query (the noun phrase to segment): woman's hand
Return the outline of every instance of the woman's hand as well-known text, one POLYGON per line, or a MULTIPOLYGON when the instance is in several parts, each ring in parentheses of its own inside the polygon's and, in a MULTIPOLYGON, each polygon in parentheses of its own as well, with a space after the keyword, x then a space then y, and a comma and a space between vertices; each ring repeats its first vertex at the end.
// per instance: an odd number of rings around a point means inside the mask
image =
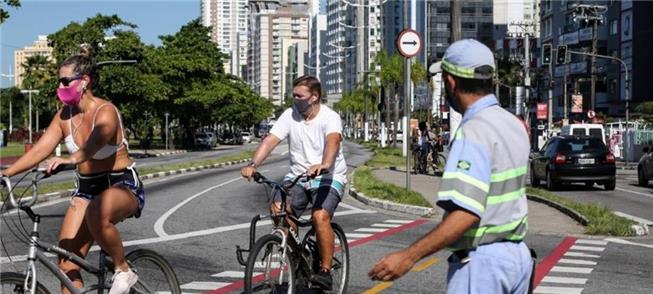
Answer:
POLYGON ((51 174, 61 165, 71 164, 72 165, 76 165, 77 163, 71 158, 54 157, 48 160, 47 160, 45 164, 46 168, 46 172, 47 174, 51 174))

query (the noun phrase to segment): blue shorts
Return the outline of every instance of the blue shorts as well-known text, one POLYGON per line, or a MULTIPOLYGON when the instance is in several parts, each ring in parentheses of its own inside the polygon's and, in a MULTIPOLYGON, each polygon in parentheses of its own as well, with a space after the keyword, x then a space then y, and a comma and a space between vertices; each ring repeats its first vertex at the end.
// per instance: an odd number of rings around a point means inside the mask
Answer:
POLYGON ((137 171, 131 166, 122 170, 118 171, 105 172, 87 175, 76 174, 76 188, 73 193, 73 197, 80 197, 88 200, 92 200, 96 196, 100 194, 110 187, 115 186, 123 186, 130 190, 135 197, 138 203, 138 209, 134 216, 134 217, 139 218, 144 205, 144 195, 145 195, 142 182, 139 177, 137 171))
POLYGON ((533 262, 528 247, 522 242, 511 242, 498 242, 479 246, 476 250, 468 252, 469 258, 467 262, 461 261, 457 255, 453 254, 448 259, 449 263, 447 293, 481 293, 485 294, 506 293, 525 294, 528 290, 533 262))
MULTIPOLYGON (((288 191, 287 205, 291 206, 294 217, 298 217, 303 214, 309 203, 311 203, 313 209, 325 209, 332 219, 336 209, 342 198, 344 191, 344 184, 329 177, 318 177, 307 181, 300 181, 288 191)), ((289 179, 283 180, 287 183, 289 179)))

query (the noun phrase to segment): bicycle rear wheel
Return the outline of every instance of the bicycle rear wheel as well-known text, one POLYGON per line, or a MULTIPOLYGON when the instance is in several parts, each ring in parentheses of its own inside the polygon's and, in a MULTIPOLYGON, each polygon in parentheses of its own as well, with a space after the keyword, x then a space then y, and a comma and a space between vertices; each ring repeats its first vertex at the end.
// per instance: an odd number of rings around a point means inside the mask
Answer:
MULTIPOLYGON (((26 275, 18 273, 10 272, 2 272, 0 275, 0 293, 4 294, 17 293, 22 294, 27 293, 31 290, 24 288, 25 276, 26 275)), ((37 283, 36 290, 38 294, 47 294, 51 293, 40 283, 37 283)))
POLYGON ((293 293, 295 286, 294 267, 291 261, 290 252, 286 252, 285 259, 283 256, 282 239, 277 235, 268 234, 261 237, 255 244, 248 257, 247 264, 245 271, 244 288, 246 294, 257 293, 293 293))
POLYGON ((138 276, 138 281, 132 288, 132 293, 166 293, 181 294, 180 286, 175 273, 169 263, 160 255, 154 251, 146 249, 138 249, 129 253, 126 257, 131 268, 138 276))
MULTIPOLYGON (((349 272, 349 251, 348 244, 344 230, 337 223, 331 223, 335 237, 335 248, 332 261, 331 271, 333 282, 331 291, 327 293, 335 293, 339 294, 346 293, 347 289, 349 272)), ((312 227, 304 237, 304 239, 302 243, 303 247, 308 245, 312 250, 318 250, 315 231, 312 227)), ((315 252, 314 257, 316 260, 316 267, 314 271, 319 270, 319 252, 315 252)))

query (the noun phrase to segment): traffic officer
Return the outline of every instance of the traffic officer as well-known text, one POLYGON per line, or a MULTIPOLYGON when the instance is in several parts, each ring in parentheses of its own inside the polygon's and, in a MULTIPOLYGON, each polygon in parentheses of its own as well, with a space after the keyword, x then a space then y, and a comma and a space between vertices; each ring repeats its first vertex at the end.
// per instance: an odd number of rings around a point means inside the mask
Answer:
POLYGON ((476 40, 467 39, 454 42, 447 50, 441 62, 432 67, 431 73, 442 71, 449 105, 464 116, 455 133, 438 195, 437 205, 446 211, 443 220, 430 232, 407 248, 387 255, 380 259, 368 274, 374 280, 391 281, 403 276, 422 258, 447 247, 453 252, 448 260, 449 264, 447 293, 524 293, 528 291, 533 262, 528 248, 522 241, 527 231, 527 201, 525 191, 525 181, 530 147, 526 131, 518 119, 500 106, 492 93, 495 64, 493 55, 489 48, 476 40))

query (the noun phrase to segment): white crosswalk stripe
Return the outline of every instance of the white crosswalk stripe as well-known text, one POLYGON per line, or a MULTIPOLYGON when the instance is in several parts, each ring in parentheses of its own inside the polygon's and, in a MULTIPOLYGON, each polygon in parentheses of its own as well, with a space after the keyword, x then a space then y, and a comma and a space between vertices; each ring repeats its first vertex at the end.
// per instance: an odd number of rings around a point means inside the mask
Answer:
POLYGON ((563 277, 551 276, 547 276, 543 278, 542 282, 554 283, 569 284, 585 284, 588 280, 584 278, 575 278, 563 277))
POLYGON ((406 224, 411 223, 414 221, 412 220, 386 220, 385 222, 389 223, 406 224))
POLYGON ((596 265, 597 263, 598 262, 584 260, 563 258, 558 261, 558 263, 574 264, 579 265, 596 265))
POLYGON ((399 227, 402 225, 400 224, 385 224, 382 223, 378 224, 373 224, 370 226, 375 227, 390 228, 394 228, 399 227))
POLYGON ((583 288, 560 287, 541 286, 538 286, 534 291, 534 293, 543 294, 581 294, 583 289, 583 288))
POLYGON ((605 246, 609 243, 607 241, 597 240, 579 239, 574 243, 579 244, 583 244, 598 245, 605 246))
POLYGON ((597 258, 601 257, 599 255, 589 254, 581 252, 575 252, 569 251, 564 254, 564 256, 573 257, 593 258, 597 258))
POLYGON ((601 252, 605 250, 605 248, 604 247, 586 246, 574 245, 570 248, 571 250, 586 251, 601 252))
POLYGON ((181 289, 194 290, 212 290, 220 288, 229 285, 230 283, 215 282, 203 281, 193 281, 193 282, 181 285, 180 287, 181 289))
POLYGON ((387 229, 381 228, 358 228, 360 229, 356 229, 355 232, 369 232, 374 233, 387 231, 387 229))
POLYGON ((346 234, 347 239, 360 239, 372 236, 373 234, 355 233, 346 233, 345 236, 346 234))
POLYGON ((561 272, 572 273, 589 274, 591 273, 593 269, 592 268, 578 267, 555 266, 554 266, 551 270, 551 272, 561 272))

